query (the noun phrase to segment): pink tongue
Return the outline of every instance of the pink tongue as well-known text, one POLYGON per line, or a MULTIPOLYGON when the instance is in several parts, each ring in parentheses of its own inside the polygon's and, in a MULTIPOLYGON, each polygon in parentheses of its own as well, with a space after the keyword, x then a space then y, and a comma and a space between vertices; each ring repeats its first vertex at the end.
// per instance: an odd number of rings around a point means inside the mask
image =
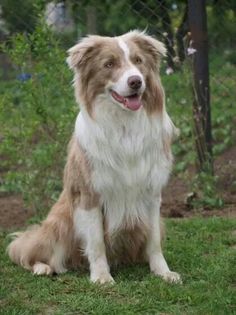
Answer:
POLYGON ((124 105, 128 108, 134 111, 139 109, 142 105, 141 101, 139 96, 130 96, 125 98, 124 99, 124 105))

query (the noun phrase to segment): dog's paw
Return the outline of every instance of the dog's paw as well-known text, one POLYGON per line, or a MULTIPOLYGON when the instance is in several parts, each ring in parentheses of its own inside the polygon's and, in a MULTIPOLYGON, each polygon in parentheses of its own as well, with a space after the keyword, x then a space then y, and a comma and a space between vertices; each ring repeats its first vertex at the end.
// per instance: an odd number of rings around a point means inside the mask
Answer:
POLYGON ((159 276, 163 278, 166 281, 172 283, 177 283, 182 284, 181 276, 177 273, 175 272, 169 271, 162 274, 159 274, 159 276))
POLYGON ((109 274, 111 273, 106 272, 102 272, 98 274, 92 273, 90 278, 91 282, 99 284, 114 284, 115 282, 111 275, 109 274))
POLYGON ((33 269, 33 274, 38 275, 49 275, 53 273, 52 269, 49 265, 39 262, 38 262, 34 264, 33 269))

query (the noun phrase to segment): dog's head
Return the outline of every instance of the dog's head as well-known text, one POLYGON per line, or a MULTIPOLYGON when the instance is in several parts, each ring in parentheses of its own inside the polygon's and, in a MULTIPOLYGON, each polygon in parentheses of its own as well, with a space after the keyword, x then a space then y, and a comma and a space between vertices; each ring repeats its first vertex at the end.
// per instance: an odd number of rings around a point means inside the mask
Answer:
POLYGON ((159 68, 161 56, 165 55, 166 50, 163 44, 152 37, 147 35, 143 32, 133 31, 118 37, 112 37, 90 36, 83 39, 68 51, 69 55, 67 61, 71 69, 73 69, 75 74, 74 81, 77 101, 83 104, 87 110, 91 115, 99 97, 110 100, 111 106, 118 106, 121 110, 132 111, 137 111, 143 106, 150 114, 163 108, 163 91, 159 77, 159 68))

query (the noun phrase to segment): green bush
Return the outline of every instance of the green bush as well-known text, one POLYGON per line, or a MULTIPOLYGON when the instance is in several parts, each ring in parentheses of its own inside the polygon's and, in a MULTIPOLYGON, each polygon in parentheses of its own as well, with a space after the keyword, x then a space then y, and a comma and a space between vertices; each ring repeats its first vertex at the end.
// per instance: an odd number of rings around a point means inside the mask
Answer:
POLYGON ((20 79, 5 83, 0 104, 0 123, 2 127, 3 139, 0 144, 0 153, 4 158, 4 167, 9 169, 1 189, 5 191, 16 191, 21 193, 33 208, 37 210, 47 208, 49 200, 56 198, 61 188, 63 167, 66 155, 67 143, 72 131, 77 109, 74 101, 73 90, 70 84, 72 76, 65 62, 66 55, 49 29, 41 24, 31 35, 19 34, 13 36, 10 41, 2 48, 7 52, 16 68, 16 72, 20 75, 20 79))
MULTIPOLYGON (((0 153, 3 169, 8 171, 4 176, 1 191, 22 193, 28 204, 38 212, 47 211, 60 192, 62 184, 62 176, 66 155, 67 144, 71 136, 78 108, 74 100, 74 95, 71 83, 72 75, 65 62, 66 55, 65 50, 61 45, 60 36, 56 36, 43 24, 39 23, 32 34, 15 34, 2 48, 9 56, 15 68, 14 73, 18 74, 19 78, 8 82, 1 82, 0 93, 0 122, 1 130, 0 153)), ((213 154, 218 155, 229 146, 233 144, 235 137, 234 128, 236 111, 235 102, 235 81, 233 75, 236 67, 229 57, 230 51, 214 51, 210 56, 212 120, 212 130, 214 143, 213 154)), ((181 135, 173 146, 174 154, 176 158, 174 172, 184 175, 189 165, 193 165, 196 158, 192 128, 192 104, 191 79, 192 75, 186 63, 179 71, 170 76, 165 75, 164 66, 161 74, 166 93, 166 103, 168 111, 176 126, 180 129, 181 135)), ((196 177, 190 185, 203 202, 195 202, 195 205, 220 206, 223 202, 217 197, 214 187, 216 179, 202 175, 196 177)))

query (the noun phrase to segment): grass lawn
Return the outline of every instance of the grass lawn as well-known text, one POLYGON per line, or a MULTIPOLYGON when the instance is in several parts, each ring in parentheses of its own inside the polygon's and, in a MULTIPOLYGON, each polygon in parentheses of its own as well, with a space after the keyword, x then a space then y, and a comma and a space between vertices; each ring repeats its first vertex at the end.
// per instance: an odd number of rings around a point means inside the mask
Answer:
POLYGON ((183 278, 183 285, 168 284, 149 273, 148 266, 123 267, 112 271, 116 284, 112 286, 101 286, 89 283, 88 273, 72 272, 59 276, 45 277, 37 277, 10 262, 5 253, 7 243, 6 232, 1 232, 0 237, 1 272, 0 283, 0 314, 6 315, 61 314, 163 314, 206 314, 236 314, 236 251, 235 247, 236 239, 236 219, 214 218, 203 219, 194 217, 194 219, 166 220, 167 230, 167 238, 165 244, 165 255, 172 269, 181 273, 183 278))

